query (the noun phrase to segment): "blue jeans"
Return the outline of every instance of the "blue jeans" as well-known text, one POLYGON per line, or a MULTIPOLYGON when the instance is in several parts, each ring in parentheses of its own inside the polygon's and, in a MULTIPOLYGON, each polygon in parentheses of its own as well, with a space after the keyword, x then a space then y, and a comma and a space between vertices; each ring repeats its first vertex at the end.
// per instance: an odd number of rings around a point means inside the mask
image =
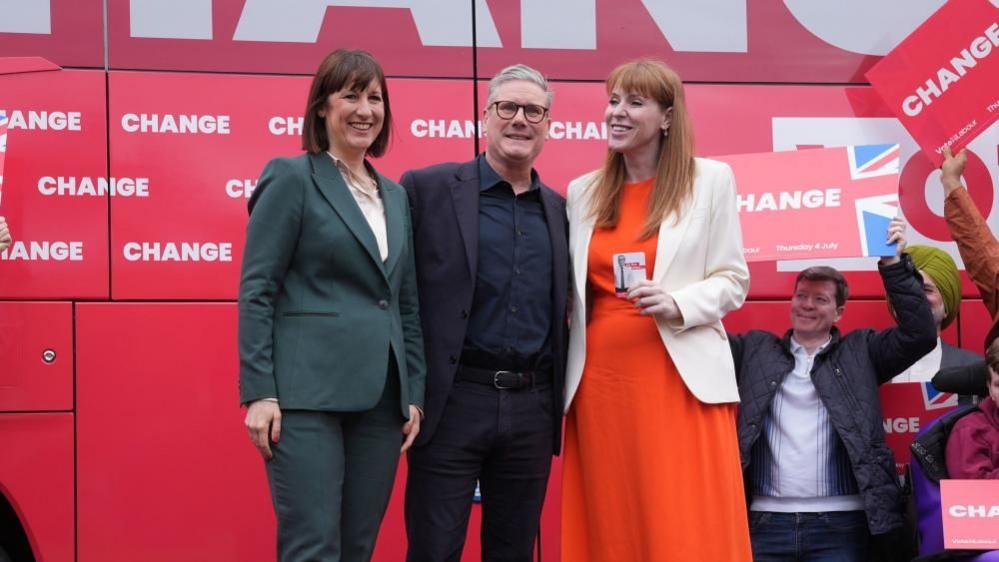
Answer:
POLYGON ((854 511, 806 513, 787 513, 751 511, 749 515, 752 549, 755 562, 862 562, 866 559, 868 536, 867 520, 863 511, 854 511))

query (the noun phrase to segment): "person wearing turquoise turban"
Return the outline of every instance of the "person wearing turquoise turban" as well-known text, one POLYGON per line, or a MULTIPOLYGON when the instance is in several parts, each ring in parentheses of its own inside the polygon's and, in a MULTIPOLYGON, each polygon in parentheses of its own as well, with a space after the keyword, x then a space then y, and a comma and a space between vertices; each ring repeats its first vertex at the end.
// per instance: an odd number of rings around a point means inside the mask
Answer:
POLYGON ((939 334, 944 330, 957 318, 961 301, 961 282, 957 267, 952 257, 945 250, 925 245, 913 245, 906 248, 905 252, 911 255, 913 263, 922 276, 924 292, 930 304, 938 334, 938 342, 936 348, 915 363, 907 370, 893 378, 891 382, 920 382, 929 381, 942 368, 962 366, 981 362, 981 357, 969 351, 952 346, 940 339, 939 334))

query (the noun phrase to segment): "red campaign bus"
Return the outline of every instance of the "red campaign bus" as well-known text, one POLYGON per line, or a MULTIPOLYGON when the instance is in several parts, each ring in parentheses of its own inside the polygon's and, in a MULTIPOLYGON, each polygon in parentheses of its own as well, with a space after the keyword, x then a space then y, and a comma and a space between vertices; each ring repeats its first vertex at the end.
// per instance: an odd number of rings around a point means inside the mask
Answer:
MULTIPOLYGON (((263 165, 273 156, 298 154, 306 87, 320 59, 335 47, 367 48, 382 62, 391 80, 396 140, 377 165, 388 176, 442 161, 471 159, 480 148, 477 125, 491 74, 516 61, 535 66, 555 82, 551 133, 537 166, 545 182, 563 191, 570 179, 598 166, 605 150, 603 77, 618 63, 644 55, 665 59, 686 81, 701 156, 890 142, 902 144, 901 208, 910 225, 909 242, 935 244, 958 256, 944 224, 935 171, 864 79, 864 72, 945 0, 819 3, 800 0, 673 2, 662 0, 443 0, 434 3, 373 1, 280 3, 261 0, 45 0, 24 4, 0 19, 0 57, 42 57, 63 69, 32 72, 38 61, 2 61, 0 108, 10 121, 0 211, 10 223, 15 245, 0 255, 0 442, 0 560, 58 562, 273 561, 275 525, 262 463, 246 434, 237 400, 236 296, 249 198, 263 165)), ((786 301, 799 263, 753 264, 750 302, 725 320, 732 332, 757 327, 782 331, 788 326, 786 301)), ((891 323, 872 260, 839 260, 854 294, 842 327, 891 323)), ((993 195, 999 172, 996 125, 969 145, 973 154, 966 177, 985 216, 999 226, 993 195)), ((545 561, 559 560, 560 461, 555 460, 538 552, 545 561)), ((980 351, 988 319, 979 300, 965 298, 962 318, 943 339, 980 351)), ((400 561, 406 548, 398 486, 377 546, 376 561, 400 561)), ((478 512, 475 508, 464 560, 478 560, 478 512)))

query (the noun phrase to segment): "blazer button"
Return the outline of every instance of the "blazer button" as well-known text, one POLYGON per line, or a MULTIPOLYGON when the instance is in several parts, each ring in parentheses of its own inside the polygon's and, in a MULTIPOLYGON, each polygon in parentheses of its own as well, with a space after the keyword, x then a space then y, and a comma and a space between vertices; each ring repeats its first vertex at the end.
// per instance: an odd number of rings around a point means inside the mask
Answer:
POLYGON ((457 359, 454 355, 450 355, 448 360, 450 365, 451 363, 452 365, 457 363, 457 359))
POLYGON ((467 319, 469 315, 467 309, 462 309, 461 312, 461 318, 463 319, 467 319))
POLYGON ((383 310, 387 310, 389 307, 389 302, 386 300, 380 300, 378 303, 379 308, 383 310))

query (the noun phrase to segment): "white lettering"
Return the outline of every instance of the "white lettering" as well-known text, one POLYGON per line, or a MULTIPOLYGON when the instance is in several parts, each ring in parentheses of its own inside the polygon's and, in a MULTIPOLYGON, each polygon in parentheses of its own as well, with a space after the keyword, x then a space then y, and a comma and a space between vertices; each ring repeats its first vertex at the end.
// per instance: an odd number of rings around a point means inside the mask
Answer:
POLYGON ((890 418, 882 420, 885 433, 918 433, 920 426, 918 417, 910 417, 906 418, 890 418))
MULTIPOLYGON (((337 6, 408 9, 410 12, 421 41, 425 46, 472 47, 472 30, 468 22, 472 21, 472 2, 468 0, 439 0, 432 2, 421 0, 297 0, 293 2, 275 2, 271 0, 247 0, 245 4, 233 36, 234 41, 252 41, 306 43, 315 43, 318 39, 328 6, 337 6)), ((499 36, 486 0, 475 0, 477 43, 483 47, 502 47, 499 36)))
POLYGON ((751 212, 795 210, 806 208, 837 207, 841 206, 841 188, 829 188, 824 190, 817 189, 791 192, 765 192, 758 194, 750 193, 737 195, 737 204, 739 212, 751 212))
POLYGON ((942 92, 946 92, 949 88, 951 84, 959 80, 960 76, 949 70, 942 68, 938 70, 937 79, 942 92))
POLYGON ((134 133, 197 134, 210 134, 227 135, 231 133, 230 124, 230 115, 200 115, 144 114, 125 113, 121 119, 121 127, 125 132, 134 133))
POLYGON ((424 138, 428 135, 427 126, 427 121, 422 119, 416 119, 411 122, 410 129, 411 134, 416 138, 424 138))
POLYGON ((0 33, 15 33, 51 35, 51 0, 15 1, 5 0, 0 2, 0 11, 3 15, 0 19, 0 33))
POLYGON ((430 122, 429 130, 429 134, 430 138, 440 138, 444 137, 445 126, 445 122, 442 120, 434 120, 430 122))
POLYGON ((83 241, 25 241, 15 240, 9 248, 0 254, 0 260, 13 261, 83 261, 83 241))
POLYGON ((886 54, 944 4, 945 0, 880 0, 873 2, 869 0, 839 0, 836 4, 811 0, 784 0, 784 4, 798 22, 810 32, 825 42, 845 50, 857 53, 882 56, 886 54), (861 13, 865 15, 861 18, 855 16, 861 13))
POLYGON ((973 56, 978 59, 982 59, 989 55, 991 52, 993 45, 987 37, 982 36, 975 39, 970 46, 970 51, 973 56))
POLYGON ((566 129, 565 138, 568 140, 576 139, 582 137, 582 128, 583 130, 582 122, 569 122, 565 124, 565 131, 566 129))
POLYGON ((167 242, 126 242, 123 247, 123 256, 127 261, 178 262, 232 262, 232 243, 226 242, 183 242, 179 243, 167 242))
MULTIPOLYGON (((999 46, 999 22, 994 22, 990 27, 986 29, 985 34, 990 40, 994 46, 999 46)), ((992 4, 995 4, 994 0, 992 4)))
POLYGON ((963 56, 952 58, 950 64, 959 75, 963 76, 967 73, 967 69, 975 67, 977 64, 977 59, 970 53, 968 49, 963 49, 960 54, 963 56))
POLYGON ((257 185, 257 180, 245 179, 231 179, 226 184, 225 190, 227 195, 231 198, 237 199, 246 198, 250 198, 257 185))
POLYGON ((917 87, 914 93, 921 100, 923 104, 916 103, 913 96, 907 96, 902 103, 903 112, 910 117, 916 117, 924 107, 932 104, 935 98, 939 98, 955 83, 977 66, 977 59, 983 59, 991 54, 993 45, 999 45, 999 23, 992 23, 983 33, 972 41, 969 48, 960 50, 959 56, 951 58, 949 62, 950 68, 939 68, 936 72, 936 78, 930 78, 925 81, 925 87, 917 87))
POLYGON ((460 122, 456 120, 452 120, 449 125, 447 134, 447 138, 464 138, 464 132, 460 122))
POLYGON ((415 119, 410 123, 410 131, 413 136, 417 138, 459 138, 470 139, 475 138, 476 131, 475 126, 475 122, 471 120, 415 119))
POLYGON ((39 179, 37 183, 38 192, 46 196, 74 196, 78 197, 91 196, 102 197, 107 195, 125 197, 149 197, 149 178, 124 178, 56 177, 46 176, 39 179))
POLYGON ((212 0, 173 0, 166 2, 159 0, 129 0, 130 37, 143 38, 204 39, 212 39, 212 0))
POLYGON ((940 88, 934 83, 932 79, 928 79, 925 84, 927 88, 917 87, 916 91, 916 95, 918 95, 925 105, 931 105, 933 100, 931 96, 938 98, 942 93, 940 88))
POLYGON ((81 131, 82 113, 78 112, 19 110, 10 110, 8 114, 9 120, 8 125, 9 129, 68 131, 81 131))
POLYGON ((269 119, 268 127, 271 134, 280 136, 285 135, 293 136, 302 134, 304 125, 304 117, 276 117, 269 119))
POLYGON ((907 116, 913 117, 917 115, 921 112, 923 105, 915 95, 907 96, 903 101, 903 111, 907 116))
POLYGON ((951 516, 959 518, 995 518, 999 517, 999 505, 990 505, 979 504, 975 505, 953 505, 947 510, 951 516))
MULTIPOLYGON (((476 42, 479 47, 494 48, 503 46, 487 0, 298 0, 289 3, 268 0, 246 0, 232 40, 292 43, 317 43, 329 7, 408 9, 420 39, 424 46, 472 47, 472 7, 474 1, 476 42)), ((938 9, 946 0, 842 0, 835 5, 811 0, 784 0, 785 7, 804 28, 825 42, 851 52, 883 56, 938 9)), ((642 0, 642 5, 671 47, 678 52, 748 52, 747 0, 642 0)), ((596 50, 597 22, 596 0, 520 0, 521 48, 596 50)), ((213 39, 213 0, 129 0, 130 36, 138 38, 213 39)), ((50 33, 49 2, 18 3, 7 18, 0 20, 0 32, 50 33)), ((987 37, 999 46, 999 31, 987 37)))

